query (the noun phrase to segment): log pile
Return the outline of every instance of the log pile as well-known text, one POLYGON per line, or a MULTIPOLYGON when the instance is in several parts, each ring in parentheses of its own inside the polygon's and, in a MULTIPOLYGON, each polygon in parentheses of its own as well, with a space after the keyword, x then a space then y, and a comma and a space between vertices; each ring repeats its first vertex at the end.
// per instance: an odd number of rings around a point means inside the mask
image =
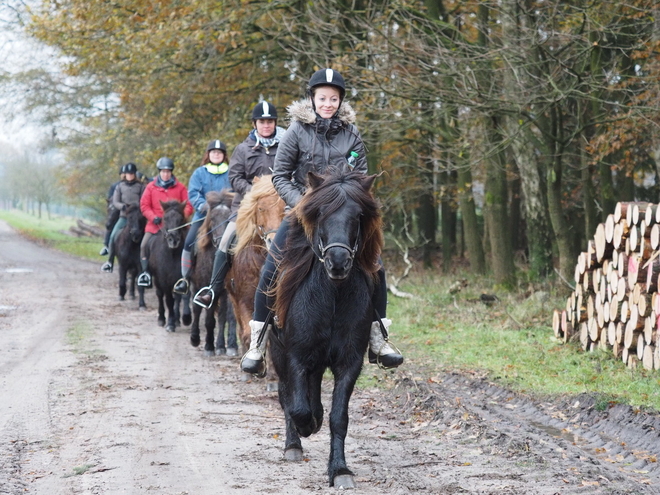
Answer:
POLYGON ((77 218, 77 226, 70 226, 70 232, 74 235, 78 237, 104 237, 105 231, 98 227, 88 224, 81 220, 77 218))
POLYGON ((565 309, 553 311, 553 329, 556 337, 565 341, 577 339, 585 351, 593 351, 599 348, 610 351, 630 368, 641 366, 649 370, 660 370, 660 252, 660 205, 648 203, 617 203, 614 213, 609 215, 604 223, 599 224, 593 238, 589 241, 587 251, 579 254, 574 274, 575 288, 567 300, 565 309))

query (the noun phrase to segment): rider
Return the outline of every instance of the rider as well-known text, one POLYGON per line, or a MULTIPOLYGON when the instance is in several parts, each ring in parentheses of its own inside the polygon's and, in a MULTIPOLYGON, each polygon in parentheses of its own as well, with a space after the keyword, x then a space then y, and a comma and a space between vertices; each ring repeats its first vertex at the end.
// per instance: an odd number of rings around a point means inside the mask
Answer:
POLYGON ((122 165, 119 170, 120 180, 111 185, 106 196, 107 209, 106 230, 103 246, 98 255, 104 256, 108 254, 108 248, 111 234, 115 225, 119 218, 120 212, 113 206, 113 196, 115 188, 125 179, 124 170, 124 166, 122 165))
POLYGON ((152 287, 151 275, 148 271, 148 245, 152 235, 158 233, 161 227, 163 212, 161 201, 175 200, 186 203, 184 209, 184 215, 187 217, 192 214, 193 208, 189 201, 186 187, 173 176, 174 163, 169 157, 161 157, 157 162, 158 176, 146 185, 140 201, 140 210, 147 220, 145 231, 140 248, 140 253, 142 273, 138 276, 137 285, 144 287, 152 287))
MULTIPOLYGON (((353 108, 345 101, 345 82, 340 73, 332 69, 321 69, 313 74, 309 81, 306 98, 287 107, 291 124, 282 139, 274 162, 273 181, 275 188, 289 208, 293 208, 304 195, 308 171, 322 173, 330 166, 367 172, 367 164, 364 144, 357 128, 354 124, 356 116, 353 108)), ((261 273, 261 278, 256 292, 253 318, 250 322, 251 334, 251 346, 241 360, 242 371, 255 374, 262 374, 264 370, 264 358, 268 332, 271 328, 269 310, 271 306, 267 293, 273 281, 276 268, 275 261, 285 244, 288 226, 288 218, 284 219, 276 235, 261 273)), ((378 273, 380 282, 377 286, 372 297, 375 312, 371 328, 369 347, 369 361, 387 368, 398 367, 403 361, 403 356, 388 342, 387 329, 392 321, 386 318, 387 292, 384 269, 382 263, 378 273)))
POLYGON ((252 112, 252 129, 244 141, 236 147, 231 158, 229 172, 229 178, 235 194, 232 204, 232 220, 228 223, 215 255, 211 280, 209 286, 203 288, 195 295, 193 302, 207 308, 211 306, 213 298, 224 284, 224 280, 230 266, 227 252, 229 247, 229 243, 236 229, 235 215, 243 198, 251 189, 254 178, 271 173, 279 143, 285 131, 283 128, 277 126, 277 108, 269 102, 263 101, 255 106, 252 112))
POLYGON ((137 180, 137 168, 135 164, 130 162, 122 166, 125 174, 125 179, 118 184, 113 193, 113 206, 120 212, 120 216, 113 229, 109 239, 108 248, 108 260, 102 265, 101 270, 108 273, 113 272, 114 256, 114 240, 119 232, 123 229, 127 222, 126 211, 129 205, 134 205, 139 206, 141 197, 145 187, 143 183, 137 180))
POLYGON ((177 281, 173 289, 174 293, 185 294, 189 291, 189 275, 192 264, 192 250, 196 240, 198 230, 207 213, 206 194, 211 191, 220 191, 230 187, 228 170, 230 166, 226 163, 227 153, 227 147, 221 140, 213 140, 208 145, 202 159, 201 164, 193 173, 189 181, 188 192, 189 199, 195 210, 191 225, 185 240, 181 260, 181 268, 182 278, 177 281))

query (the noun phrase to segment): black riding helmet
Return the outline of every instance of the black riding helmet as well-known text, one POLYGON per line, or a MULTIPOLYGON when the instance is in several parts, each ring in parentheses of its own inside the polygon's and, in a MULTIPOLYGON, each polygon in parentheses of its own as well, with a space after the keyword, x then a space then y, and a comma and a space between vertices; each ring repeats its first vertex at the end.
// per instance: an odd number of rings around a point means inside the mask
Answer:
POLYGON ((166 157, 161 157, 157 162, 157 169, 160 170, 173 170, 174 168, 174 163, 170 158, 166 157))
POLYGON ((216 150, 215 149, 223 151, 226 155, 227 149, 226 144, 219 140, 214 140, 210 142, 209 143, 206 151, 216 150))
POLYGON ((312 95, 313 89, 319 86, 331 86, 335 87, 339 90, 341 102, 343 101, 345 94, 345 82, 343 76, 338 72, 333 69, 327 68, 316 71, 311 77, 308 84, 308 91, 310 96, 312 95))
POLYGON ((122 165, 119 169, 119 173, 120 175, 125 173, 125 165, 122 165))
POLYGON ((266 101, 262 101, 255 106, 252 113, 252 120, 265 119, 278 119, 277 112, 275 106, 266 101))
POLYGON ((137 167, 134 163, 130 162, 124 165, 124 173, 135 174, 137 173, 137 167))

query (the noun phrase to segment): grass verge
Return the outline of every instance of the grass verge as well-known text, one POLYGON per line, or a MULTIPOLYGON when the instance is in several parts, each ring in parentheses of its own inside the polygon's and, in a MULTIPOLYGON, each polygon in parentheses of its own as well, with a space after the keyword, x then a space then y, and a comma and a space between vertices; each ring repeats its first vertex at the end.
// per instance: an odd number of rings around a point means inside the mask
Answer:
POLYGON ((49 218, 44 214, 42 218, 17 210, 0 210, 0 218, 24 236, 34 241, 60 251, 76 256, 95 260, 99 259, 98 252, 102 245, 102 239, 89 237, 79 238, 68 234, 70 227, 76 224, 75 219, 69 217, 53 216, 49 218))
POLYGON ((387 316, 392 319, 392 340, 400 347, 411 366, 418 366, 427 371, 458 371, 481 375, 507 388, 539 397, 555 397, 588 393, 603 403, 621 403, 660 411, 660 373, 639 368, 633 370, 628 368, 609 351, 584 352, 578 344, 564 343, 555 338, 552 329, 552 310, 565 307, 567 290, 546 285, 513 292, 494 292, 485 279, 468 280, 468 286, 453 296, 448 291, 455 280, 426 272, 413 275, 400 289, 416 295, 414 300, 391 297, 387 316), (482 293, 494 294, 499 298, 487 306, 480 299, 482 293))

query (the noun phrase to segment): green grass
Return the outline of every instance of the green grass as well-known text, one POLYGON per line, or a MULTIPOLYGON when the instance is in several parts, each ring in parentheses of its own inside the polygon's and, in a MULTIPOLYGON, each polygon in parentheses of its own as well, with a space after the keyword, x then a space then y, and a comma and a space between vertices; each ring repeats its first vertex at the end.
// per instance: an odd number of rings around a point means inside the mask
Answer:
POLYGON ((80 257, 98 260, 98 252, 102 246, 102 239, 89 237, 79 238, 67 234, 70 227, 76 224, 75 219, 67 217, 53 216, 50 220, 44 212, 41 219, 34 215, 29 214, 19 210, 0 210, 0 219, 4 220, 12 227, 26 237, 43 244, 54 249, 80 257))
POLYGON ((558 396, 588 393, 596 397, 601 405, 615 402, 660 410, 660 372, 641 369, 630 370, 609 351, 585 352, 576 344, 565 344, 555 338, 552 329, 552 310, 564 308, 568 291, 549 286, 509 293, 495 292, 500 300, 488 307, 479 300, 480 293, 494 293, 484 279, 470 280, 467 287, 453 297, 447 290, 456 279, 424 273, 410 276, 399 289, 415 294, 417 298, 413 300, 398 298, 390 295, 388 315, 394 322, 392 326, 392 340, 401 348, 409 363, 428 372, 456 370, 482 375, 511 389, 537 396, 558 396))

